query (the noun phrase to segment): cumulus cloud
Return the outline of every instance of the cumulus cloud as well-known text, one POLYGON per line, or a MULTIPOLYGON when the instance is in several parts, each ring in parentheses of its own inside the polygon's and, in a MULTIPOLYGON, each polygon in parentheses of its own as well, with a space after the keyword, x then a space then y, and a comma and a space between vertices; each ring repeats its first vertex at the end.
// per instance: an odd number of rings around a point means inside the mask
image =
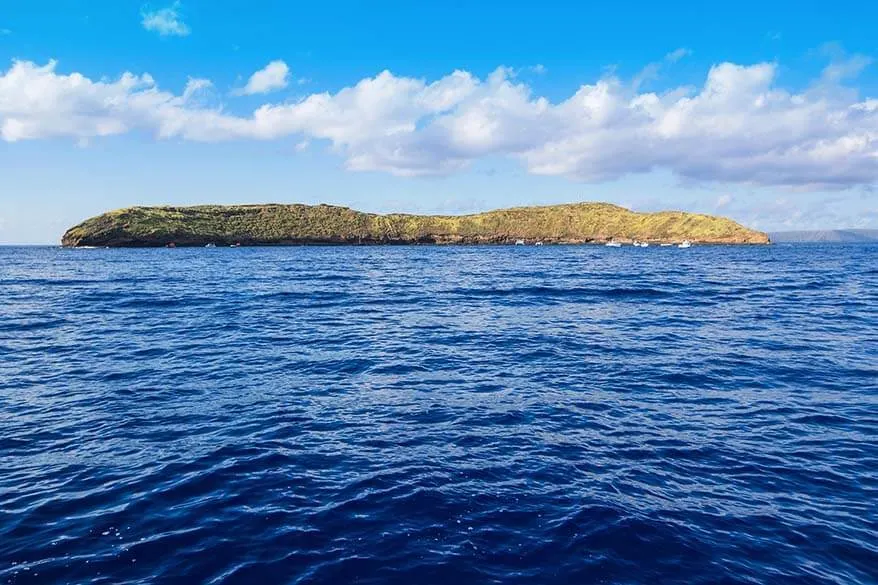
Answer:
POLYGON ((190 34, 190 29, 183 21, 179 13, 181 6, 180 2, 174 2, 171 6, 152 11, 149 11, 144 8, 141 12, 143 27, 149 31, 156 32, 162 36, 186 36, 190 34))
POLYGON ((776 86, 776 63, 745 65, 722 63, 711 67, 701 88, 677 87, 661 93, 637 91, 622 80, 609 76, 581 86, 569 98, 555 102, 535 94, 508 69, 500 68, 483 80, 463 70, 432 81, 382 72, 336 92, 313 93, 293 103, 266 103, 245 116, 230 112, 204 95, 212 88, 209 80, 191 79, 180 95, 159 88, 151 76, 126 73, 114 80, 92 80, 78 73, 60 74, 54 61, 42 66, 29 62, 16 62, 0 76, 0 138, 8 142, 64 136, 75 141, 136 131, 148 132, 158 137, 197 141, 294 139, 297 143, 318 140, 328 142, 350 170, 386 172, 406 176, 454 173, 483 157, 504 156, 518 161, 529 173, 562 176, 581 181, 603 181, 659 169, 672 171, 684 181, 730 183, 810 189, 844 188, 878 182, 878 99, 861 99, 854 90, 829 91, 825 84, 839 80, 825 75, 807 90, 792 93, 776 86))
POLYGON ((237 95, 246 95, 263 94, 288 87, 290 74, 289 68, 285 62, 281 60, 276 60, 271 62, 264 68, 252 74, 244 88, 233 92, 237 95))

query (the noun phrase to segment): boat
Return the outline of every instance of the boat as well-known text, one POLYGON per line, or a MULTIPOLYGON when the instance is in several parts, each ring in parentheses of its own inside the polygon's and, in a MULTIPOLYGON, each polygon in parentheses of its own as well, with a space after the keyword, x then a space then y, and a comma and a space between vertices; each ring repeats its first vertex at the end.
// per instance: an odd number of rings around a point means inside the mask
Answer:
POLYGON ((640 247, 647 248, 645 247, 649 247, 650 244, 647 242, 642 242, 640 247))
POLYGON ((674 245, 670 243, 669 243, 662 243, 661 242, 660 247, 670 247, 674 245))
POLYGON ((525 245, 525 241, 523 239, 519 239, 515 241, 515 245, 525 245))
POLYGON ((541 246, 545 244, 541 241, 536 241, 534 245, 539 246, 541 246))
POLYGON ((604 244, 608 247, 620 247, 623 245, 622 244, 614 240, 612 240, 604 244))
POLYGON ((690 248, 692 244, 691 243, 689 240, 685 240, 677 246, 679 247, 677 248, 690 248))
POLYGON ((213 243, 209 243, 205 245, 205 248, 215 248, 216 246, 217 245, 213 243))

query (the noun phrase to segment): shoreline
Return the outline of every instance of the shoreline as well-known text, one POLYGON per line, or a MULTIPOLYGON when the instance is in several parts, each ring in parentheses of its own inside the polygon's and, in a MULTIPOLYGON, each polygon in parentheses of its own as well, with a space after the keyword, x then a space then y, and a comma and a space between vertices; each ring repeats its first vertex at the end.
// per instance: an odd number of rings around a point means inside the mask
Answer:
MULTIPOLYGON (((64 249, 158 249, 269 248, 324 247, 328 248, 357 247, 436 247, 440 248, 451 247, 539 247, 543 246, 566 247, 606 247, 610 240, 585 242, 569 241, 560 241, 554 242, 544 241, 519 244, 512 242, 411 242, 403 241, 337 242, 317 241, 269 243, 248 243, 242 242, 238 245, 215 242, 171 245, 165 244, 140 243, 129 245, 83 246, 56 244, 48 244, 40 247, 54 247, 64 249)), ((690 240, 693 247, 759 247, 776 245, 772 242, 699 242, 690 240)), ((649 241, 649 248, 675 248, 682 242, 678 240, 665 242, 649 241)), ((624 247, 636 247, 633 241, 614 240, 624 247)))

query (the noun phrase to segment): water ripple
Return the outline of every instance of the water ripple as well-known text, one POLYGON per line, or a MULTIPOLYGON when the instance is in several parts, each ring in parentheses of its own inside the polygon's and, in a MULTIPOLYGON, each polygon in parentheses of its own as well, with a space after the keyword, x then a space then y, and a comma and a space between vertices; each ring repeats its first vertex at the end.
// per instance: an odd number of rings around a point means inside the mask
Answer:
POLYGON ((589 247, 391 247, 133 250, 0 249, 0 558, 0 582, 6 583, 590 583, 874 583, 878 581, 878 275, 878 246, 844 245, 621 249, 589 247))

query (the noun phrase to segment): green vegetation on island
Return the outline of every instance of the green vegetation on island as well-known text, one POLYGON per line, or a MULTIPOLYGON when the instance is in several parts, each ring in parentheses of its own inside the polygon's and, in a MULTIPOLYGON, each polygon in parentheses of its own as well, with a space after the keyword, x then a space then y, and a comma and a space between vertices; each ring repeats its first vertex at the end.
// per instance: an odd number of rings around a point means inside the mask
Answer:
POLYGON ((675 211, 640 213, 607 203, 575 203, 549 206, 511 208, 460 216, 433 216, 363 213, 341 206, 289 204, 171 207, 133 207, 110 212, 89 219, 67 231, 61 239, 64 246, 154 247, 165 246, 338 244, 511 244, 521 240, 527 243, 600 243, 612 240, 670 243, 688 240, 698 243, 764 244, 769 242, 767 235, 744 227, 726 218, 675 211))

